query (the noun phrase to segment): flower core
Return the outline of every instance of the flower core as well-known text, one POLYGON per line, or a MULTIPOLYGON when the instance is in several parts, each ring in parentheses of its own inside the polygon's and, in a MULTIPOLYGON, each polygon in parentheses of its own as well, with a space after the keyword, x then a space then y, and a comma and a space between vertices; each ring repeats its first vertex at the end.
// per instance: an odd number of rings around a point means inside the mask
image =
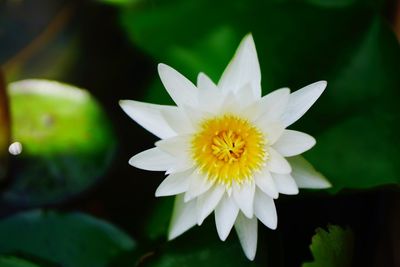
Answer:
POLYGON ((230 187, 233 181, 239 184, 252 179, 254 172, 259 171, 269 156, 266 147, 268 141, 258 128, 248 121, 237 116, 228 114, 226 115, 205 120, 200 125, 200 131, 192 138, 192 155, 200 170, 207 175, 208 179, 218 182, 230 187))

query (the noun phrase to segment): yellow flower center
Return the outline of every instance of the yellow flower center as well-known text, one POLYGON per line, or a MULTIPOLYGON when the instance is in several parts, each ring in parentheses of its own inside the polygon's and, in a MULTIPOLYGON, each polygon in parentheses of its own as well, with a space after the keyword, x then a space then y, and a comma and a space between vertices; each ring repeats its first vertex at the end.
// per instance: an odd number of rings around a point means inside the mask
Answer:
POLYGON ((205 174, 208 179, 216 181, 230 187, 233 181, 239 184, 252 179, 254 172, 259 171, 268 157, 268 153, 265 149, 268 141, 262 133, 253 125, 248 121, 237 116, 231 115, 226 115, 209 119, 202 122, 200 126, 200 131, 192 138, 192 155, 200 170, 205 174))

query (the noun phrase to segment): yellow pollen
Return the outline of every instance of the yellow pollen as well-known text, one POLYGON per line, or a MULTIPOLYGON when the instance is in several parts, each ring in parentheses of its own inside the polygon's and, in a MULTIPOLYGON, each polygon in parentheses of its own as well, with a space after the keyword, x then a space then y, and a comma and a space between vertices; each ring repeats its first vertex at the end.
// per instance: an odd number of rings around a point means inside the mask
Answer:
POLYGON ((265 161, 269 158, 266 149, 268 141, 262 133, 250 122, 237 116, 228 114, 226 115, 205 120, 201 123, 199 132, 195 134, 192 140, 192 156, 201 171, 206 175, 207 179, 214 180, 230 188, 233 181, 239 184, 252 179, 255 172, 260 170, 265 161))

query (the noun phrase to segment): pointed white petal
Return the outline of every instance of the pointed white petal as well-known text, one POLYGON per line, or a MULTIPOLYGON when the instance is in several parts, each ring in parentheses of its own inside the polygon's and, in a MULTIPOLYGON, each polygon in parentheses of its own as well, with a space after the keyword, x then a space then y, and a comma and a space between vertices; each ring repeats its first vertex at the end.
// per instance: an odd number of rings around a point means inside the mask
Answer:
POLYGON ((255 183, 253 182, 245 182, 243 183, 244 184, 238 185, 234 182, 232 186, 233 190, 233 197, 236 203, 236 204, 245 215, 246 217, 251 218, 253 215, 253 206, 255 187, 255 183))
POLYGON ((190 145, 191 147, 190 141, 191 135, 179 135, 181 136, 177 136, 170 138, 161 140, 156 142, 155 145, 163 151, 168 153, 176 157, 186 157, 189 155, 190 151, 190 145))
POLYGON ((183 233, 195 225, 197 221, 196 214, 196 201, 192 201, 185 203, 183 199, 183 195, 181 194, 176 196, 175 201, 174 207, 169 230, 168 239, 171 240, 175 238, 183 233))
POLYGON ((277 199, 279 194, 274 183, 271 173, 269 172, 267 168, 263 168, 265 169, 260 173, 256 175, 254 177, 256 185, 258 186, 258 188, 271 197, 277 199))
POLYGON ((209 180, 204 174, 202 174, 200 170, 195 170, 190 177, 190 182, 189 187, 186 193, 185 192, 184 201, 186 202, 191 200, 199 196, 207 191, 212 186, 214 182, 209 180))
POLYGON ((314 103, 320 96, 326 87, 328 83, 325 81, 319 81, 302 88, 294 92, 290 95, 286 110, 282 117, 282 120, 285 126, 286 127, 292 124, 305 114, 305 113, 314 103))
POLYGON ((204 194, 198 197, 197 202, 197 219, 198 225, 201 225, 206 217, 211 214, 211 213, 216 207, 220 201, 225 191, 225 187, 221 185, 215 185, 214 187, 210 189, 204 194))
POLYGON ((290 174, 281 174, 273 173, 272 175, 277 189, 280 193, 290 195, 295 195, 299 193, 299 190, 297 185, 295 181, 290 174))
POLYGON ((314 138, 308 134, 297 131, 289 130, 284 130, 281 136, 273 146, 275 150, 285 157, 289 157, 293 156, 298 155, 308 150, 314 146, 316 142, 314 138))
POLYGON ((278 121, 273 122, 269 121, 269 119, 264 120, 264 117, 260 117, 260 119, 256 121, 256 125, 262 130, 262 132, 266 134, 266 137, 268 141, 268 145, 272 145, 273 144, 280 138, 285 129, 282 123, 278 121))
POLYGON ((248 83, 249 84, 245 84, 243 87, 239 88, 235 95, 235 96, 237 103, 239 103, 241 108, 245 108, 255 103, 257 99, 254 93, 250 84, 248 83))
POLYGON ((182 108, 184 112, 189 119, 193 127, 195 133, 196 132, 199 130, 200 124, 200 123, 206 119, 214 116, 210 111, 195 109, 189 106, 183 106, 182 108))
POLYGON ((216 90, 199 90, 199 109, 211 113, 218 113, 219 109, 222 104, 224 97, 222 93, 219 89, 214 89, 216 90))
POLYGON ((257 217, 263 224, 271 229, 276 229, 277 225, 277 214, 275 206, 274 201, 273 199, 265 194, 260 190, 256 190, 254 204, 254 212, 257 217))
POLYGON ((167 138, 176 135, 176 134, 167 123, 162 115, 162 111, 167 111, 173 114, 178 114, 178 109, 174 106, 169 106, 150 104, 140 102, 131 100, 120 100, 119 103, 124 112, 144 128, 155 135, 160 138, 167 138))
POLYGON ((166 109, 161 112, 164 119, 171 129, 177 134, 186 134, 191 133, 195 131, 193 125, 185 112, 185 110, 181 108, 177 108, 176 110, 166 109))
POLYGON ((270 93, 264 96, 258 101, 258 105, 260 105, 260 115, 263 115, 265 117, 264 120, 271 121, 278 121, 282 116, 286 108, 289 98, 290 92, 289 88, 281 88, 270 93))
POLYGON ((196 106, 198 105, 197 100, 197 88, 186 78, 181 74, 174 69, 167 65, 163 64, 159 64, 158 69, 159 75, 164 86, 168 92, 171 97, 178 106, 185 105, 196 106))
POLYGON ((239 213, 236 220, 235 225, 235 229, 239 238, 240 242, 245 254, 249 260, 254 260, 256 252, 257 246, 257 230, 258 232, 257 225, 257 217, 254 216, 253 218, 249 219, 245 217, 242 213, 239 213))
POLYGON ((215 91, 219 90, 216 84, 205 74, 201 72, 198 74, 197 81, 197 87, 201 90, 210 90, 215 91))
POLYGON ((295 180, 297 185, 301 188, 313 188, 317 189, 328 188, 332 186, 330 182, 320 173, 314 169, 312 165, 301 156, 294 157, 288 158, 293 170, 291 174, 295 180))
POLYGON ((238 214, 239 210, 238 206, 235 203, 232 198, 231 198, 226 194, 225 194, 218 205, 215 210, 215 219, 217 231, 219 236, 222 241, 225 241, 229 234, 234 224, 238 214))
POLYGON ((269 153, 269 157, 267 161, 266 165, 269 170, 274 173, 281 173, 286 174, 291 172, 291 167, 287 160, 281 155, 271 147, 270 147, 268 151, 269 153))
POLYGON ((156 198, 157 197, 175 195, 180 194, 184 192, 188 189, 190 180, 189 179, 190 176, 193 171, 193 169, 191 169, 184 172, 177 173, 171 174, 165 178, 161 184, 158 187, 155 193, 156 198))
POLYGON ((235 92, 246 84, 250 84, 255 96, 260 99, 261 95, 261 77, 260 68, 258 60, 255 45, 251 33, 243 39, 238 48, 233 58, 229 64, 226 68, 218 84, 218 85, 224 92, 230 91, 235 92))
POLYGON ((176 160, 174 157, 169 154, 164 152, 158 148, 151 148, 135 155, 129 160, 129 164, 137 168, 153 171, 165 171, 175 164, 176 160))
POLYGON ((166 170, 166 174, 170 174, 182 172, 194 167, 194 165, 193 161, 189 158, 176 158, 175 164, 170 167, 170 168, 166 170))

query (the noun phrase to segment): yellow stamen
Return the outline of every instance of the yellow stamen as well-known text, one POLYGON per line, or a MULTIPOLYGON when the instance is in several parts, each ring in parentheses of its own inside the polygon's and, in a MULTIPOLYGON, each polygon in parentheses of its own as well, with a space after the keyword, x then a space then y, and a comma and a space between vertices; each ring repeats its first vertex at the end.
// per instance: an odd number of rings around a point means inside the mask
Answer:
POLYGON ((268 153, 265 148, 268 141, 262 133, 250 122, 237 116, 228 114, 223 116, 209 119, 202 122, 200 126, 200 131, 192 138, 192 155, 200 170, 206 175, 207 179, 214 180, 230 188, 233 180, 239 184, 252 179, 255 172, 260 170, 263 164, 268 157, 268 153))

